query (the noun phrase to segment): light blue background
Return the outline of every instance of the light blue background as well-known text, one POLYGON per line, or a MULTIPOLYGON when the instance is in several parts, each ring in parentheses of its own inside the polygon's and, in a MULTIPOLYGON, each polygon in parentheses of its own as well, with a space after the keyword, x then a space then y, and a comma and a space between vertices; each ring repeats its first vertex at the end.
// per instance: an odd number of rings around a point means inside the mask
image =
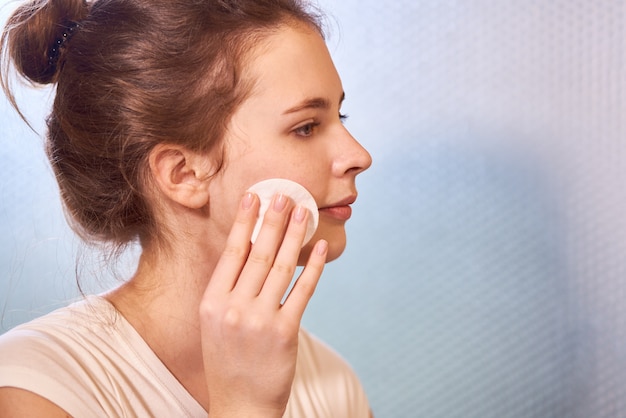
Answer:
MULTIPOLYGON (((349 129, 372 153, 375 165, 358 179, 360 196, 348 227, 350 245, 342 258, 329 264, 305 318, 305 325, 332 345, 351 362, 367 388, 376 417, 626 417, 626 355, 623 342, 626 335, 626 256, 625 118, 626 112, 626 4, 616 0, 430 0, 383 2, 348 0, 319 2, 329 16, 329 46, 344 82, 349 129)), ((83 248, 65 225, 55 185, 44 157, 40 140, 23 124, 5 102, 0 102, 1 162, 5 175, 0 178, 0 302, 3 330, 62 304, 77 294, 76 265, 87 291, 105 288, 112 280, 104 261, 83 248)), ((20 90, 19 101, 39 132, 49 93, 20 90)))

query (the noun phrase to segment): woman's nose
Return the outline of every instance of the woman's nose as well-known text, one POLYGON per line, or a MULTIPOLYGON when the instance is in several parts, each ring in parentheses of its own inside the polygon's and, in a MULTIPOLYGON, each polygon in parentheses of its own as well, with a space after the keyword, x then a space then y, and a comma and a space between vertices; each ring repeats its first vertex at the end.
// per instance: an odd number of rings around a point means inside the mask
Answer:
POLYGON ((348 173, 356 175, 364 171, 370 167, 372 163, 372 158, 368 151, 352 136, 344 126, 340 143, 343 144, 340 149, 339 154, 335 161, 335 167, 336 174, 341 175, 348 173))

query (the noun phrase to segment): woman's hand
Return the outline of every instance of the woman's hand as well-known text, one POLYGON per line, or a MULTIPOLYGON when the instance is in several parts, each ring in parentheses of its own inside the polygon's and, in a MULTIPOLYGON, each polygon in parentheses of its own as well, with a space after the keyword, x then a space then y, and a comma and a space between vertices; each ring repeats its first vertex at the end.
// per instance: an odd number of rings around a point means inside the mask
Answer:
POLYGON ((281 303, 293 277, 306 229, 307 210, 301 207, 294 207, 290 199, 283 195, 276 195, 265 215, 262 228, 255 244, 251 247, 250 240, 257 216, 260 201, 256 195, 248 193, 243 198, 224 251, 207 287, 200 306, 200 314, 205 373, 210 398, 210 416, 225 417, 282 417, 288 400, 295 371, 300 323, 304 311, 315 289, 326 260, 327 243, 321 239, 315 246, 305 267, 286 299, 281 303))

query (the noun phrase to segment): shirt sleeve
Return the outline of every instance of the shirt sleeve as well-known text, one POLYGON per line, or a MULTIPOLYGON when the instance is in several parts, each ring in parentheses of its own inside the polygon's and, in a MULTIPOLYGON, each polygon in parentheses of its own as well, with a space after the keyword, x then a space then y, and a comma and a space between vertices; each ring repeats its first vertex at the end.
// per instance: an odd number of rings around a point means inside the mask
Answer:
POLYGON ((72 416, 101 416, 103 411, 100 407, 93 409, 101 404, 95 399, 94 388, 89 379, 84 365, 80 364, 54 338, 35 330, 17 329, 8 332, 0 337, 0 387, 12 387, 26 390, 36 394, 54 403, 72 416))

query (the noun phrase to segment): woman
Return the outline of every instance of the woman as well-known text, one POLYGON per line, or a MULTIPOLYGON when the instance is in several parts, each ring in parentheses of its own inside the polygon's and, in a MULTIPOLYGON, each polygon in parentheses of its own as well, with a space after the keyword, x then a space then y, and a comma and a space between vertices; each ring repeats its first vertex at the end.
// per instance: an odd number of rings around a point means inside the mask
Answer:
POLYGON ((11 61, 21 75, 37 84, 56 83, 56 97, 48 122, 47 149, 73 228, 86 240, 108 244, 114 252, 135 241, 143 248, 135 275, 121 286, 102 296, 93 296, 17 328, 0 337, 0 408, 6 416, 108 416, 329 417, 367 417, 370 411, 361 385, 344 361, 300 327, 301 316, 313 292, 325 262, 339 257, 345 246, 345 225, 356 197, 355 176, 370 166, 371 158, 343 126, 340 108, 345 93, 324 42, 318 17, 296 0, 99 0, 87 3, 80 0, 35 0, 20 7, 10 19, 3 36, 5 90, 9 95, 7 65, 11 61), (308 211, 281 194, 275 195, 254 245, 249 244, 259 208, 259 198, 246 190, 257 181, 275 177, 293 180, 309 189, 319 208, 319 226, 312 240, 302 248, 308 211), (305 266, 295 285, 283 301, 297 264, 305 266))

